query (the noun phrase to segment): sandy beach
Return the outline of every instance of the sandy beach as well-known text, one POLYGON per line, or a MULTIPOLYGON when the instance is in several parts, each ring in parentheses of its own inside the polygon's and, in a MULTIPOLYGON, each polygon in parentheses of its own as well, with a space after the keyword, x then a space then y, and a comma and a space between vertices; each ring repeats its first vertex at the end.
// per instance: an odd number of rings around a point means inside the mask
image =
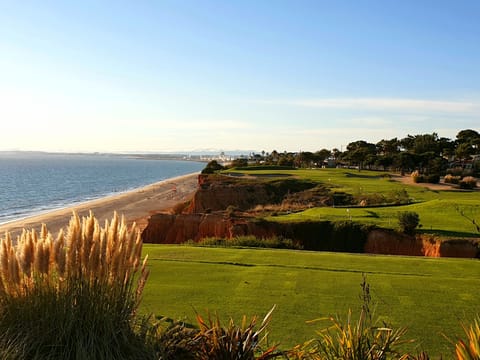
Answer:
POLYGON ((72 215, 72 211, 76 211, 80 216, 85 216, 91 210, 101 223, 106 219, 110 219, 115 211, 120 215, 124 215, 128 223, 136 222, 140 229, 143 230, 147 224, 148 218, 153 214, 158 212, 167 211, 177 204, 191 199, 197 187, 197 181, 198 173, 193 173, 158 182, 147 186, 123 193, 81 203, 73 206, 51 211, 45 213, 0 225, 0 237, 8 230, 14 236, 20 234, 23 229, 39 229, 44 222, 47 225, 48 229, 52 234, 56 234, 59 230, 67 225, 72 215))

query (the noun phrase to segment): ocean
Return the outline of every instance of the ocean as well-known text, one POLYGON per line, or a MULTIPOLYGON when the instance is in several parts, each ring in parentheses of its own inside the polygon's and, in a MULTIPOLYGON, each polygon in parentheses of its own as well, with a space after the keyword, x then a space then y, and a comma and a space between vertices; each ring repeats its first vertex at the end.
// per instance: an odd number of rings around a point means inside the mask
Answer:
POLYGON ((82 202, 134 189, 166 179, 199 171, 205 167, 204 163, 192 161, 170 160, 158 160, 142 159, 112 155, 87 155, 20 153, 0 153, 0 224, 55 209, 62 208, 82 202))

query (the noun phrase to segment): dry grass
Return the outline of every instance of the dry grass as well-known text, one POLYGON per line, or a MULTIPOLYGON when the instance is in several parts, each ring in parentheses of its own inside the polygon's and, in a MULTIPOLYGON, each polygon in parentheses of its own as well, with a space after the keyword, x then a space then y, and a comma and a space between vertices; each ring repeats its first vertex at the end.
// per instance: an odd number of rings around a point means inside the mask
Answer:
POLYGON ((74 213, 67 229, 54 237, 44 225, 40 232, 25 230, 14 242, 8 232, 0 241, 0 354, 5 355, 8 347, 9 358, 84 358, 88 354, 87 358, 121 358, 142 344, 135 332, 136 312, 148 274, 146 259, 141 263, 142 242, 140 234, 135 225, 129 228, 116 214, 101 227, 96 218, 91 214, 81 219, 74 213))
MULTIPOLYGON (((24 296, 29 290, 46 282, 60 290, 69 281, 81 279, 90 283, 97 282, 109 285, 128 284, 139 268, 142 248, 142 241, 135 224, 128 230, 123 217, 120 221, 116 212, 111 221, 106 221, 102 228, 91 212, 90 216, 80 219, 76 213, 71 218, 66 234, 62 229, 54 240, 44 224, 39 234, 34 230, 29 231, 24 230, 14 243, 8 233, 0 241, 0 290, 2 295, 17 296, 24 296)), ((147 257, 143 261, 136 295, 140 295, 148 275, 148 271, 145 266, 147 257)))

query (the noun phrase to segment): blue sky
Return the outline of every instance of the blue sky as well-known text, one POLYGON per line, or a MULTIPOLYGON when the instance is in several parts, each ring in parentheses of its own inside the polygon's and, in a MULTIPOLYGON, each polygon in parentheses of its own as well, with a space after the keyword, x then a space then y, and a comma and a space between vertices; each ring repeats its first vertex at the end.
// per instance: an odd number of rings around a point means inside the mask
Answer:
POLYGON ((96 151, 188 151, 196 149, 289 151, 343 148, 350 142, 361 139, 371 142, 414 134, 436 132, 453 139, 459 130, 470 128, 480 131, 480 1, 320 1, 239 1, 8 1, 0 0, 0 150, 96 151))

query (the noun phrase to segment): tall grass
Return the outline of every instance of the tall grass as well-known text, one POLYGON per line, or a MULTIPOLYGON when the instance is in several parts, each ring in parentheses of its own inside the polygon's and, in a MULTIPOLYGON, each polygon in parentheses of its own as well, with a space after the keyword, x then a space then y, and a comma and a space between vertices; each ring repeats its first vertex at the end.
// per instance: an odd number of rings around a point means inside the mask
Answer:
POLYGON ((91 213, 81 220, 77 214, 73 214, 66 232, 60 230, 55 240, 44 225, 40 232, 26 230, 13 242, 8 232, 0 241, 0 358, 10 359, 148 359, 145 343, 136 328, 137 323, 136 312, 148 274, 146 259, 141 263, 142 240, 134 224, 130 229, 116 214, 102 228, 91 213))
POLYGON ((264 318, 258 329, 256 329, 257 317, 255 316, 248 320, 244 315, 240 327, 231 319, 227 326, 222 325, 218 315, 213 319, 210 314, 206 319, 197 313, 197 321, 199 325, 199 331, 195 338, 196 345, 194 349, 195 355, 195 359, 204 360, 264 360, 277 358, 283 355, 276 351, 276 346, 271 346, 264 350, 260 348, 266 341, 266 329, 271 318, 272 313, 275 307, 273 307, 264 318))
POLYGON ((346 321, 332 315, 322 321, 327 319, 330 325, 316 332, 318 337, 307 342, 305 344, 296 346, 291 352, 292 358, 306 360, 377 360, 398 359, 403 360, 408 358, 409 354, 405 354, 398 348, 402 345, 413 341, 403 339, 406 332, 406 328, 401 328, 395 329, 385 323, 379 324, 372 319, 370 288, 364 275, 362 285, 362 293, 361 298, 363 302, 359 318, 355 322, 350 309, 346 321))
POLYGON ((480 359, 480 316, 477 315, 473 322, 469 325, 463 325, 464 331, 467 338, 468 339, 464 340, 460 339, 455 345, 455 349, 456 357, 459 360, 476 360, 480 359))

